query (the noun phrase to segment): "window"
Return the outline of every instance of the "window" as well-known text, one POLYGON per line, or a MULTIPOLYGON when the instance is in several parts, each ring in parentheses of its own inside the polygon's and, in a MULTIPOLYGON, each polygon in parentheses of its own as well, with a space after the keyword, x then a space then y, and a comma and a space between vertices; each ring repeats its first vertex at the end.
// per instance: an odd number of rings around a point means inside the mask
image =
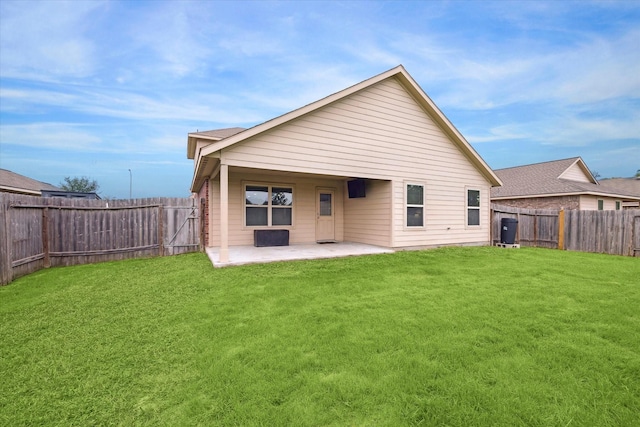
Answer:
POLYGON ((406 184, 406 227, 424 227, 424 186, 415 184, 406 184))
POLYGON ((332 214, 332 194, 330 193, 320 193, 320 207, 319 205, 320 210, 319 215, 322 216, 331 216, 332 214))
POLYGON ((598 210, 603 210, 604 208, 604 201, 601 199, 599 199, 597 200, 598 210))
POLYGON ((615 201, 615 210, 620 210, 621 208, 621 201, 615 201))
POLYGON ((289 187, 262 185, 245 185, 245 226, 292 226, 293 197, 293 189, 289 187))
POLYGON ((467 189, 467 226, 480 226, 480 190, 467 189))

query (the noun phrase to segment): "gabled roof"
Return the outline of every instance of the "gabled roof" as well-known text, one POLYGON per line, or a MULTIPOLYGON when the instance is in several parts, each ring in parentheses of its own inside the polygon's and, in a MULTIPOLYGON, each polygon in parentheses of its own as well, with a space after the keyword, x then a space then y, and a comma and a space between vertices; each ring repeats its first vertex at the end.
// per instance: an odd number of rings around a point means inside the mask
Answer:
POLYGON ((5 169, 0 169, 0 191, 5 192, 19 193, 24 194, 41 195, 42 190, 60 191, 61 189, 50 184, 39 181, 33 179, 13 172, 5 169))
POLYGON ((372 86, 386 79, 396 78, 399 82, 413 97, 424 110, 440 127, 443 131, 474 165, 483 176, 493 185, 501 185, 500 180, 475 150, 415 81, 401 64, 399 66, 340 91, 307 105, 233 135, 220 139, 218 134, 211 136, 191 132, 188 136, 188 146, 194 146, 192 159, 195 155, 195 141, 211 141, 210 145, 203 147, 200 153, 200 158, 196 162, 196 168, 194 176, 194 184, 201 173, 201 159, 228 147, 284 124, 372 86))
POLYGON ((494 170, 503 183, 503 187, 491 188, 491 200, 522 198, 587 194, 626 198, 622 193, 600 185, 593 176, 584 162, 580 157, 578 157, 501 169, 494 170), (584 182, 568 178, 569 172, 577 167, 584 173, 584 182))
POLYGON ((212 142, 220 140, 237 134, 247 129, 246 128, 238 127, 234 127, 230 128, 224 128, 192 133, 189 134, 188 141, 187 157, 191 159, 195 157, 196 141, 198 139, 204 140, 208 140, 212 142))

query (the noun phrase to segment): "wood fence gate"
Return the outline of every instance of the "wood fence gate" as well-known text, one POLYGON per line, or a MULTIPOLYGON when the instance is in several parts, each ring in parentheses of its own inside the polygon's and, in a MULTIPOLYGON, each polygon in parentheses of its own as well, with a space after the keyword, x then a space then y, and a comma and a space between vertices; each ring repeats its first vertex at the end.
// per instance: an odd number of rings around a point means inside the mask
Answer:
POLYGON ((6 284, 16 278, 43 268, 90 263, 138 257, 164 256, 200 250, 200 237, 199 204, 196 199, 168 198, 105 201, 99 200, 48 198, 7 194, 0 194, 0 284, 6 284))

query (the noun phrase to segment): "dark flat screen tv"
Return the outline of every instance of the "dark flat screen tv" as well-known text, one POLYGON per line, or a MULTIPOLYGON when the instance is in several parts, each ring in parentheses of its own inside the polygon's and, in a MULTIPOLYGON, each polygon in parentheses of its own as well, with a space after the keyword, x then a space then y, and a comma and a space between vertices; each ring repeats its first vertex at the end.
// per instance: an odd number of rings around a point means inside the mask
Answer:
POLYGON ((357 179, 348 181, 348 190, 349 198, 362 198, 366 197, 366 187, 364 179, 357 179))

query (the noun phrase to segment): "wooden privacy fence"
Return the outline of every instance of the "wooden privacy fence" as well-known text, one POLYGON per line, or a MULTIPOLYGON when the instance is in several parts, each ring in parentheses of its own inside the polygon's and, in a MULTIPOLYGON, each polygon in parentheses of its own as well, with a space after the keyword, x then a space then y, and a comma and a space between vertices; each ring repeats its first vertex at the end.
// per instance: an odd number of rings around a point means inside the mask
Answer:
POLYGON ((565 248, 571 250, 633 256, 640 256, 640 210, 608 211, 583 211, 574 210, 565 212, 565 248))
POLYGON ((516 242, 523 246, 532 246, 630 256, 640 256, 640 210, 606 211, 562 210, 548 210, 516 208, 491 204, 492 224, 491 233, 493 244, 500 242, 501 224, 502 218, 513 218, 517 220, 516 242))
POLYGON ((63 266, 140 257, 172 255, 200 250, 201 227, 198 200, 189 198, 160 198, 125 200, 101 200, 46 198, 0 193, 0 284, 7 284, 16 278, 43 268, 54 266, 63 266))
POLYGON ((558 248, 559 242, 560 228, 559 219, 560 211, 556 210, 528 209, 508 207, 491 204, 492 216, 492 225, 491 230, 492 240, 492 244, 500 243, 501 229, 501 220, 504 218, 512 218, 518 220, 518 225, 516 235, 516 242, 523 246, 531 246, 551 248, 558 248))

